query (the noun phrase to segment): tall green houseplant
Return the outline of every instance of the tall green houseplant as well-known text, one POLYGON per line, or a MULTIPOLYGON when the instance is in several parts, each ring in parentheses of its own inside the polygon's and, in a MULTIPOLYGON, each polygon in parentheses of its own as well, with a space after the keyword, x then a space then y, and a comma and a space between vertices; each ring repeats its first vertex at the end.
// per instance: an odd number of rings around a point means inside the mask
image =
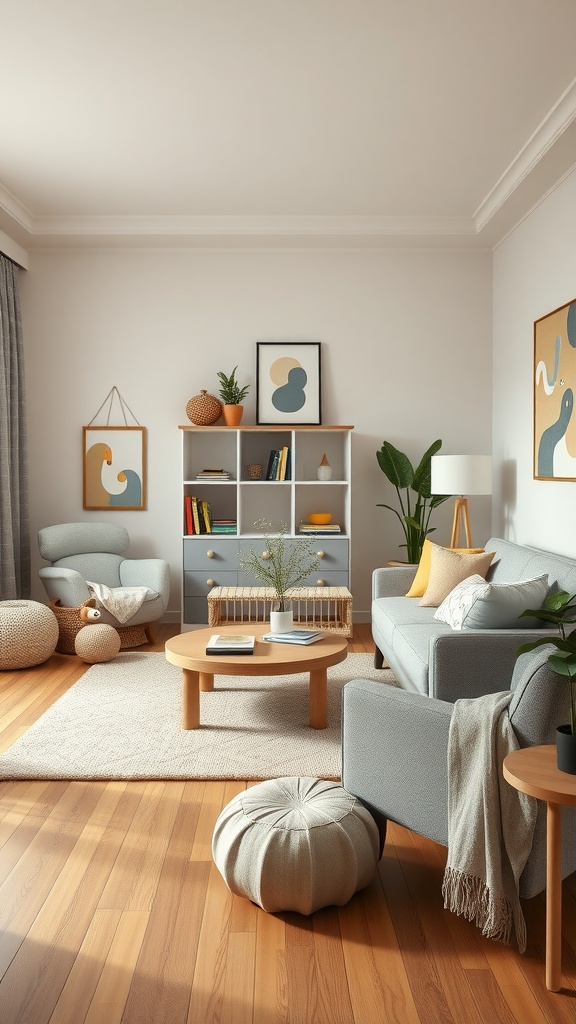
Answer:
POLYGON ((448 499, 451 495, 433 495, 431 491, 431 458, 438 452, 442 445, 442 440, 436 440, 425 452, 415 469, 407 456, 388 441, 383 442, 381 449, 375 453, 381 470, 396 489, 400 510, 386 504, 378 503, 377 507, 387 508, 397 516, 403 528, 405 540, 400 546, 406 548, 408 563, 419 563, 425 538, 436 529, 429 524, 432 511, 448 499))

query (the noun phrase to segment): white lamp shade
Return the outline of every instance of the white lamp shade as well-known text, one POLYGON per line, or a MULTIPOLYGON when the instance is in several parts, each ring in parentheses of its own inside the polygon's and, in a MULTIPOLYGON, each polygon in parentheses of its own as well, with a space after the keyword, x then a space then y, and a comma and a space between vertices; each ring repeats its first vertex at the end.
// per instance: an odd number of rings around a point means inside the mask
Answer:
POLYGON ((492 493, 492 467, 491 456, 481 455, 438 455, 431 458, 431 490, 434 495, 475 495, 492 493))

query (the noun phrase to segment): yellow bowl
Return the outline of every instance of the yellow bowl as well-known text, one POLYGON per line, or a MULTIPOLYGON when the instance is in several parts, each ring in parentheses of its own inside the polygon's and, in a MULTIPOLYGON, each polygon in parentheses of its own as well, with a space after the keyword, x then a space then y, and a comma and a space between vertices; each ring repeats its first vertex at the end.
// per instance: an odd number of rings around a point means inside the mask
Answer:
POLYGON ((332 514, 328 513, 310 513, 308 517, 310 523, 314 525, 329 525, 332 519, 332 514))

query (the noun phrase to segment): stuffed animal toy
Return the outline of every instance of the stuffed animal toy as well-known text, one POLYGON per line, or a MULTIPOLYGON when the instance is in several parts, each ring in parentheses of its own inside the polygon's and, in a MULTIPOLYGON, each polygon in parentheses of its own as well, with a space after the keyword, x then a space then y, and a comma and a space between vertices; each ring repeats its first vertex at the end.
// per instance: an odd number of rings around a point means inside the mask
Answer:
POLYGON ((100 610, 87 606, 80 608, 80 617, 86 624, 77 632, 74 644, 76 653, 82 660, 90 664, 106 662, 114 659, 120 651, 121 643, 119 634, 111 625, 99 622, 101 615, 100 610))

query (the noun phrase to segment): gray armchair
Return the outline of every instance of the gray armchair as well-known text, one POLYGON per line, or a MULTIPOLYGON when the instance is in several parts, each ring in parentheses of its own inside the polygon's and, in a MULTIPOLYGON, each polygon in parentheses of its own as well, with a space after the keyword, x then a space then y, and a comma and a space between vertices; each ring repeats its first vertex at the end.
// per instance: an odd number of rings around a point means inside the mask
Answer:
MULTIPOLYGON (((448 842, 447 786, 447 757, 449 726, 454 704, 369 680, 356 679, 345 685, 343 693, 343 786, 373 810, 384 831, 387 818, 446 846, 448 842)), ((511 685, 513 695, 509 708, 511 723, 521 747, 554 742, 556 726, 568 720, 568 683, 549 670, 546 660, 551 648, 546 646, 517 659, 511 685)), ((539 802, 533 846, 520 880, 520 896, 530 898, 542 891, 546 884, 546 806, 539 802)), ((576 870, 576 808, 562 808, 562 876, 566 877, 576 870)))
POLYGON ((168 562, 160 558, 134 559, 124 557, 130 545, 129 535, 125 528, 116 524, 84 522, 50 526, 39 531, 38 540, 41 557, 53 564, 38 571, 50 601, 58 599, 62 606, 79 607, 92 597, 85 580, 105 585, 109 588, 143 586, 148 587, 152 593, 126 623, 120 624, 110 612, 102 609, 101 620, 119 629, 139 625, 145 627, 148 640, 152 642, 151 623, 163 616, 168 604, 170 583, 168 562))

